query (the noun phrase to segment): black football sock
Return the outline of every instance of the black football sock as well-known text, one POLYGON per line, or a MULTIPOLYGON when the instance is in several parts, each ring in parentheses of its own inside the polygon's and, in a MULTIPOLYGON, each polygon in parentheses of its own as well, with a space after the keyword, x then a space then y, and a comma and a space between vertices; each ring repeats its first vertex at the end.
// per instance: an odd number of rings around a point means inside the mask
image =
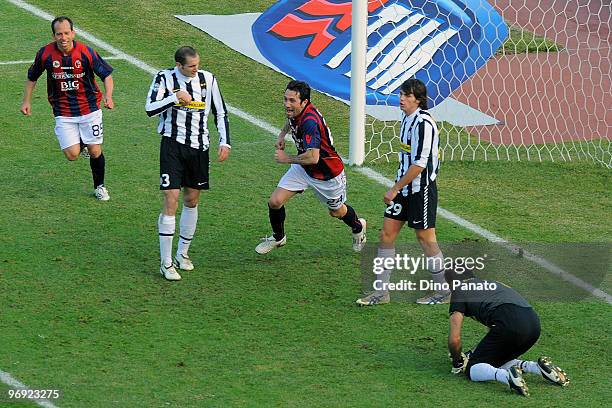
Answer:
POLYGON ((352 207, 348 205, 346 205, 347 209, 347 212, 344 217, 341 218, 342 221, 351 228, 353 233, 358 233, 362 231, 362 227, 363 227, 360 221, 359 221, 356 213, 352 207))
POLYGON ((99 186, 104 184, 105 168, 105 158, 103 153, 97 158, 90 157, 90 165, 93 177, 94 189, 99 186))
POLYGON ((269 217, 273 232, 273 235, 276 240, 279 241, 285 236, 284 228, 285 214, 285 210, 284 206, 278 209, 274 209, 269 207, 269 217))

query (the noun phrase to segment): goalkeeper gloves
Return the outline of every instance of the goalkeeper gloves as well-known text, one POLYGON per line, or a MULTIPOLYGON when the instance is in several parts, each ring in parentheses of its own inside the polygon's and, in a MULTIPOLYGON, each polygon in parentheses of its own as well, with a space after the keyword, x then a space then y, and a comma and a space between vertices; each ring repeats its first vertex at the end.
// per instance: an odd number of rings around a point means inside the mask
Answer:
POLYGON ((451 373, 456 375, 459 374, 464 373, 468 363, 469 359, 462 351, 461 356, 461 360, 457 361, 452 361, 452 366, 451 373))

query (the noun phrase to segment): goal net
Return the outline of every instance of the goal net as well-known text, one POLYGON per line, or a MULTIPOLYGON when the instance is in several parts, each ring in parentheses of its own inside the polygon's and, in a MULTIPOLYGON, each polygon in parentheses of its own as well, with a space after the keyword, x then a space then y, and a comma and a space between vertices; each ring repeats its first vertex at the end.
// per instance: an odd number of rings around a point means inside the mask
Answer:
POLYGON ((411 76, 423 80, 428 88, 430 111, 439 124, 443 160, 502 160, 563 161, 584 160, 612 167, 610 139, 612 95, 610 59, 610 2, 601 0, 367 0, 370 11, 367 18, 365 87, 366 91, 365 163, 395 160, 399 123, 398 93, 400 84, 411 76))

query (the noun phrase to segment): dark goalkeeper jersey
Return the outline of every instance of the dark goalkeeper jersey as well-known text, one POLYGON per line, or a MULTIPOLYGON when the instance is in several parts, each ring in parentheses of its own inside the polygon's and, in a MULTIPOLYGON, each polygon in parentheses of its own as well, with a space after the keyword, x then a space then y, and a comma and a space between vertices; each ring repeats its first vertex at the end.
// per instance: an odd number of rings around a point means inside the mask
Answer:
POLYGON ((487 281, 477 278, 473 278, 463 281, 464 287, 459 287, 452 291, 449 310, 450 315, 456 311, 460 312, 467 317, 472 317, 489 327, 492 315, 497 307, 503 304, 513 304, 522 307, 531 308, 531 306, 518 292, 502 283, 495 281, 487 281), (479 289, 484 287, 488 289, 479 289), (491 288, 495 285, 495 289, 491 288))

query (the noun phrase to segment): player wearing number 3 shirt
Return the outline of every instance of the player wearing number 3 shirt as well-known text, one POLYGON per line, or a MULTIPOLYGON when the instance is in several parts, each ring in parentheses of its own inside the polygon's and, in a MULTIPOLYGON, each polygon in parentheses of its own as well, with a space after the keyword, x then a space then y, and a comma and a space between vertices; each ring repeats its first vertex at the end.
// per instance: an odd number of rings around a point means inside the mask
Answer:
POLYGON ((175 54, 176 67, 158 72, 154 78, 150 88, 145 107, 148 116, 159 116, 158 131, 161 135, 160 154, 160 187, 164 196, 164 205, 158 221, 161 262, 160 273, 166 280, 175 281, 182 279, 176 268, 189 271, 195 268, 188 254, 191 242, 195 233, 198 216, 198 205, 201 190, 209 190, 209 133, 207 125, 209 112, 214 115, 214 121, 219 133, 218 161, 224 162, 230 154, 230 139, 227 112, 216 78, 212 73, 199 69, 200 57, 196 50, 188 45, 178 49, 175 54), (180 219, 179 241, 174 261, 172 257, 173 238, 175 233, 175 220, 181 187, 183 191, 183 206, 180 219))
POLYGON ((103 135, 102 112, 99 105, 104 100, 104 106, 109 109, 114 109, 112 67, 107 63, 91 48, 80 42, 75 41, 75 32, 71 18, 62 16, 54 19, 51 24, 54 41, 40 49, 28 71, 21 111, 24 115, 31 116, 31 99, 36 82, 43 72, 47 71, 47 82, 48 100, 52 107, 56 122, 55 130, 60 146, 68 160, 73 161, 77 159, 81 150, 87 147, 94 186, 94 195, 98 200, 107 201, 110 197, 104 184, 105 168, 105 158, 102 151, 103 135), (103 95, 95 80, 95 74, 103 81, 105 91, 103 95))
POLYGON ((290 81, 286 88, 284 96, 284 104, 287 121, 277 140, 275 158, 278 163, 292 165, 279 182, 277 187, 270 197, 268 203, 270 224, 273 232, 271 236, 263 238, 261 243, 255 249, 258 254, 265 254, 278 247, 285 245, 286 239, 284 228, 285 212, 284 206, 292 197, 310 187, 319 199, 328 209, 330 215, 341 220, 351 228, 353 235, 353 249, 360 252, 366 241, 366 221, 362 218, 358 218, 353 208, 346 204, 346 180, 343 163, 333 146, 330 131, 321 114, 310 102, 310 88, 307 83, 300 81, 290 81), (290 130, 298 152, 295 156, 285 153, 285 136, 290 130))

